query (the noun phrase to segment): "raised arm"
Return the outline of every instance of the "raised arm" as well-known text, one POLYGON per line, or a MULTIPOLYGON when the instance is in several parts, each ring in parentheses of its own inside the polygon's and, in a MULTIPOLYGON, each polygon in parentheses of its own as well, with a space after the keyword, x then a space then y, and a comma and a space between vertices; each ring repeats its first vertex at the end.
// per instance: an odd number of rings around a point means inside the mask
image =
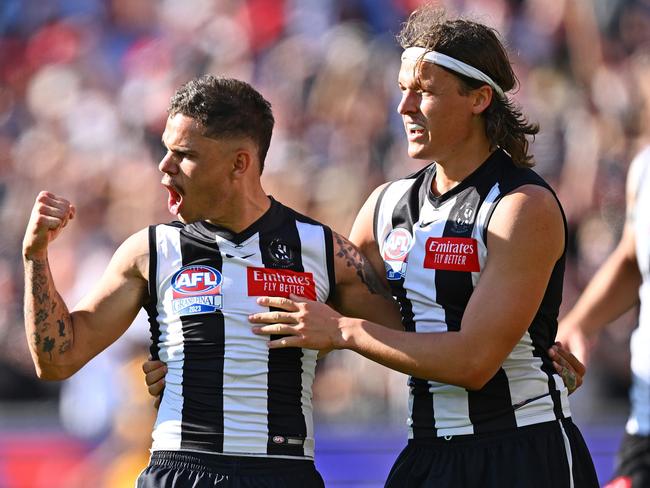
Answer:
POLYGON ((48 262, 48 246, 75 215, 75 208, 68 201, 49 192, 41 192, 37 197, 23 241, 23 255, 25 278, 24 320, 28 343, 39 379, 57 380, 69 377, 119 337, 130 325, 147 296, 148 240, 146 230, 135 234, 125 241, 115 253, 103 276, 92 291, 71 311, 63 301, 55 286, 48 262))
POLYGON ((587 362, 589 351, 599 332, 607 325, 637 304, 639 300, 638 290, 641 284, 641 276, 637 262, 635 233, 633 223, 634 212, 639 210, 635 208, 637 188, 639 184, 640 173, 643 169, 644 158, 639 157, 634 160, 629 170, 626 187, 626 220, 622 236, 616 248, 594 275, 572 309, 559 324, 558 339, 567 347, 583 362, 587 362))

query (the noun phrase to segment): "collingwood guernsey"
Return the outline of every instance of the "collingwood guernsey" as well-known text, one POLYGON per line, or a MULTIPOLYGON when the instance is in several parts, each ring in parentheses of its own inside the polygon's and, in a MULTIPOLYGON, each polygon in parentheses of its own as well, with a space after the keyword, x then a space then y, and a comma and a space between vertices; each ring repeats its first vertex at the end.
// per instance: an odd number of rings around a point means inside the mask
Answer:
POLYGON ((312 412, 312 389, 317 351, 294 348, 269 350, 266 344, 268 338, 253 334, 248 319, 250 314, 269 310, 255 303, 258 296, 298 296, 325 302, 333 291, 334 283, 332 235, 328 228, 272 200, 270 210, 248 229, 238 235, 204 221, 187 224, 178 222, 150 227, 149 316, 152 337, 151 356, 165 362, 168 368, 164 392, 154 427, 152 450, 179 450, 219 454, 312 459, 314 448, 312 412))
MULTIPOLYGON (((451 190, 439 197, 432 195, 431 186, 436 170, 435 162, 415 174, 387 185, 380 196, 375 210, 374 231, 386 269, 386 274, 393 294, 399 301, 406 330, 418 333, 459 331, 464 311, 489 257, 489 243, 487 229, 492 213, 502 197, 522 185, 540 185, 551 189, 533 170, 516 167, 505 152, 498 149, 473 173, 451 190)), ((570 416, 567 391, 546 352, 553 343, 557 330, 557 317, 561 300, 564 254, 554 268, 541 304, 527 331, 494 376, 481 390, 473 391, 460 387, 412 377, 409 379, 410 439, 482 433, 515 428, 570 416)))

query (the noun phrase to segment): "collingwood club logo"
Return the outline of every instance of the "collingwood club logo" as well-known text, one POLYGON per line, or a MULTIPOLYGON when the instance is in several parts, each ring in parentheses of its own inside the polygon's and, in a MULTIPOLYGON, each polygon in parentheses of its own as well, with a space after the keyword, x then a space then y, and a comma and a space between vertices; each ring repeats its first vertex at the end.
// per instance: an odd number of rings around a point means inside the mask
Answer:
POLYGON ((269 256, 277 267, 288 268, 294 264, 295 254, 294 250, 285 242, 279 238, 272 240, 268 247, 269 256))
POLYGON ((478 208, 480 201, 480 197, 478 193, 474 188, 471 193, 467 195, 464 202, 453 212, 450 219, 451 221, 451 226, 450 230, 455 234, 466 234, 471 231, 475 221, 476 215, 476 209, 478 208))

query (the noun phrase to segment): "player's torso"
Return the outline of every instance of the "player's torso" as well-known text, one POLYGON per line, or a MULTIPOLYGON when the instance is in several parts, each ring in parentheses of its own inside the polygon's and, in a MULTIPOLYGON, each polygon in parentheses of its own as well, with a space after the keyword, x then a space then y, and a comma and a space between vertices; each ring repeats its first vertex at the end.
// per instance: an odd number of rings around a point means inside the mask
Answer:
POLYGON ((326 302, 332 287, 331 234, 323 227, 307 221, 298 221, 279 207, 271 210, 258 226, 245 235, 231 236, 203 223, 182 226, 160 225, 152 228, 152 246, 156 249, 151 282, 155 284, 155 307, 150 307, 153 345, 152 352, 168 365, 166 385, 153 436, 153 449, 175 450, 179 449, 230 454, 313 458, 313 438, 311 392, 317 352, 299 349, 269 350, 266 344, 267 338, 253 334, 247 318, 252 313, 268 310, 255 303, 258 296, 287 296, 293 294, 326 302))
MULTIPOLYGON (((505 170, 499 154, 495 154, 476 172, 451 191, 437 199, 429 191, 434 172, 432 167, 414 177, 392 183, 381 196, 375 219, 376 236, 385 265, 388 279, 394 294, 400 302, 406 330, 422 333, 460 331, 463 313, 489 257, 486 241, 488 223, 496 204, 507 190, 527 183, 540 184, 535 178, 520 180, 522 173, 505 170)), ((543 329, 546 336, 551 336, 550 328, 540 322, 525 334, 492 380, 479 392, 469 392, 463 388, 415 378, 410 379, 411 434, 415 437, 468 434, 483 431, 504 429, 550 420, 569 415, 568 405, 561 381, 550 369, 550 362, 542 351, 549 338, 540 339, 538 332, 543 329)))

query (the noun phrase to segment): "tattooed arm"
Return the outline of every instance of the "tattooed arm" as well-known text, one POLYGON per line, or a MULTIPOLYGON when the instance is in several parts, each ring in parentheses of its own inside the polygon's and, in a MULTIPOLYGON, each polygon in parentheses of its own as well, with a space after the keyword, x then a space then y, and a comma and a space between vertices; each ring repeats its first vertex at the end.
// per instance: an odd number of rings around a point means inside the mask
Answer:
POLYGON ((360 251, 358 247, 339 234, 333 232, 334 244, 334 258, 336 282, 336 291, 328 303, 337 311, 344 315, 369 320, 397 330, 403 330, 399 309, 391 294, 387 283, 383 275, 379 275, 366 257, 360 251))
POLYGON ((75 208, 66 200, 48 192, 41 192, 37 197, 23 241, 23 252, 25 279, 24 320, 28 343, 38 376, 43 379, 54 380, 67 378, 118 338, 133 320, 146 296, 146 268, 148 264, 148 244, 146 231, 135 234, 118 249, 102 278, 95 287, 73 311, 69 310, 56 289, 49 266, 47 248, 75 215, 75 208))

